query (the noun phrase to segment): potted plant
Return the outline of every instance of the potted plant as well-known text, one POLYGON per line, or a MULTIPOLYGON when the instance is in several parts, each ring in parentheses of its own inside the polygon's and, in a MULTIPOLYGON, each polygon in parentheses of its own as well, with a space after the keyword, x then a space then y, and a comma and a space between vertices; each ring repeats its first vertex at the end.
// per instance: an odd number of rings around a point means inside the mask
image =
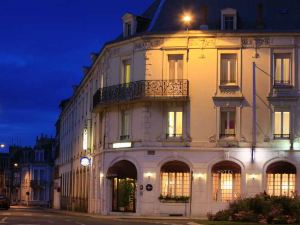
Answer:
POLYGON ((123 180, 119 185, 120 185, 120 196, 119 209, 122 213, 123 212, 127 211, 131 201, 131 198, 133 194, 134 190, 133 183, 127 180, 123 180))

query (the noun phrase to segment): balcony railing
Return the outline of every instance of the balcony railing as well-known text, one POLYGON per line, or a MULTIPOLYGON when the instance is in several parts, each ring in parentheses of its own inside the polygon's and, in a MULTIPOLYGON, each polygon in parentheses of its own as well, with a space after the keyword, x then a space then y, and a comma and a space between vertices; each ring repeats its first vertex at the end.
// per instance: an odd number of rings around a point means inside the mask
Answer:
POLYGON ((290 139, 290 134, 274 134, 274 139, 290 139))
POLYGON ((188 80, 143 80, 129 83, 105 87, 97 91, 94 96, 93 103, 94 108, 99 105, 104 105, 114 103, 118 103, 124 101, 128 101, 139 100, 149 98, 172 98, 189 97, 189 84, 188 80))

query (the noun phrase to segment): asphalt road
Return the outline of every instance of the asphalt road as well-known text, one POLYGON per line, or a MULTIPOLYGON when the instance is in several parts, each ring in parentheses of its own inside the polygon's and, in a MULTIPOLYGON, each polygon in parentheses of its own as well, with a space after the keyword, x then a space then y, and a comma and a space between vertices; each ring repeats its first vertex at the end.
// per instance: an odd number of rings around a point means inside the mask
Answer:
POLYGON ((95 218, 87 216, 78 215, 65 215, 51 211, 46 210, 32 209, 12 209, 8 210, 0 210, 0 224, 13 225, 199 225, 187 220, 153 220, 131 219, 133 218, 125 219, 99 218, 95 218))

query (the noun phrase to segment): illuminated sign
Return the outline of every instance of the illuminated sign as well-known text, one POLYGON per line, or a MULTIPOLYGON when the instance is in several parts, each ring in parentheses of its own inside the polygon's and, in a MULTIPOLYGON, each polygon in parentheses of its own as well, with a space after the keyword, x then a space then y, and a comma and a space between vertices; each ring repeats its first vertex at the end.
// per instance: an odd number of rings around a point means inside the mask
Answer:
POLYGON ((90 165, 90 158, 86 157, 82 157, 80 160, 80 164, 85 167, 86 167, 90 165))
POLYGON ((114 149, 123 148, 131 148, 132 147, 132 143, 130 142, 123 142, 121 143, 114 143, 113 146, 114 149))
POLYGON ((86 150, 84 151, 88 150, 88 132, 87 128, 84 128, 83 135, 83 150, 86 150))

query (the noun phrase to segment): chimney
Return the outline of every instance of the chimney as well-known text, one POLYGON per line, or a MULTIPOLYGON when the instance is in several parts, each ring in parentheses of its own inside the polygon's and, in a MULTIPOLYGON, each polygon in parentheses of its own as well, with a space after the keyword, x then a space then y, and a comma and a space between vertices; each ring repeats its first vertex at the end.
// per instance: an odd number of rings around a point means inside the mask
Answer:
POLYGON ((208 30, 208 8, 206 4, 203 4, 200 9, 200 30, 208 30))
POLYGON ((264 11, 263 5, 264 4, 260 3, 257 6, 257 19, 256 23, 257 29, 263 29, 264 27, 264 21, 263 16, 264 18, 263 9, 264 11))

